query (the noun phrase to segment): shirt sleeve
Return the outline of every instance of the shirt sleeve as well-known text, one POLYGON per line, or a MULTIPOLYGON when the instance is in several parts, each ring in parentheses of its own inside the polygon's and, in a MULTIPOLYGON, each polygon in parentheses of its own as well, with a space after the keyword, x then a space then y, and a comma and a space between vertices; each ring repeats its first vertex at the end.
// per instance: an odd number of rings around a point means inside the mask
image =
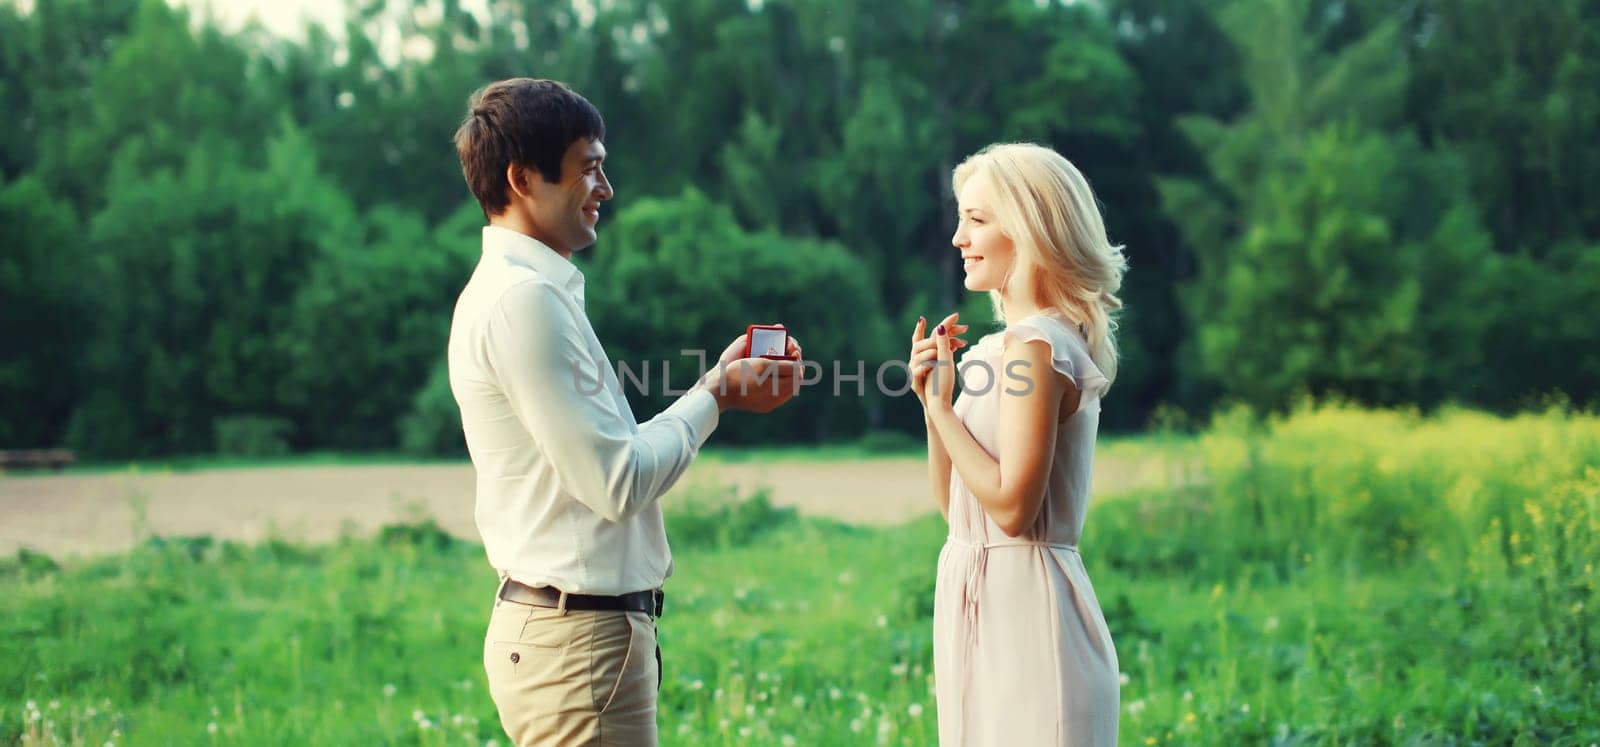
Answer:
POLYGON ((630 415, 622 411, 604 381, 609 361, 592 355, 576 310, 554 289, 538 281, 528 281, 509 288, 491 312, 485 333, 490 365, 513 413, 550 463, 564 491, 610 522, 622 521, 658 499, 679 479, 717 424, 720 412, 711 393, 697 387, 647 423, 636 427, 630 415))

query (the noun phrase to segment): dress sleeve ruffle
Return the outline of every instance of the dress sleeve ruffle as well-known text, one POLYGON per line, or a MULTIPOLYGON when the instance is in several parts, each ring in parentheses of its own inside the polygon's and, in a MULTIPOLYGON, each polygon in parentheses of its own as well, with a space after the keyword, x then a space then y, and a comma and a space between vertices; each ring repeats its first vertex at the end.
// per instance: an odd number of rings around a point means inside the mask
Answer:
POLYGON ((1005 331, 1006 335, 1023 342, 1042 340, 1048 343, 1051 349, 1052 365, 1056 371, 1068 377, 1081 392, 1083 403, 1102 397, 1109 387, 1110 382, 1094 362, 1084 339, 1064 321, 1048 315, 1036 315, 1009 325, 1005 331))

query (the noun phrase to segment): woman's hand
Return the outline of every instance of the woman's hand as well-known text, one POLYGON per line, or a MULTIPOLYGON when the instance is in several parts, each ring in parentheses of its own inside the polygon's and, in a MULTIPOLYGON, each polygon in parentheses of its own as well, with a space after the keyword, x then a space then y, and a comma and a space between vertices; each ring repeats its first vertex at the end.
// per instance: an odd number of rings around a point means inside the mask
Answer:
POLYGON ((912 388, 927 413, 930 404, 950 406, 953 395, 956 370, 953 361, 953 352, 965 347, 969 343, 957 336, 968 330, 968 326, 957 324, 959 313, 951 313, 934 330, 934 334, 928 336, 926 318, 920 318, 913 335, 911 355, 908 361, 911 372, 912 388))

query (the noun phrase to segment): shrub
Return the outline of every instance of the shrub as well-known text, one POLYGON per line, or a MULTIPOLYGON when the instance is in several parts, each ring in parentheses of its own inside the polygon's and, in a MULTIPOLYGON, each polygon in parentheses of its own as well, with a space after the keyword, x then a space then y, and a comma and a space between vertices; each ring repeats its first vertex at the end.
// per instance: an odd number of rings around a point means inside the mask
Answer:
POLYGON ((292 424, 284 418, 256 415, 218 417, 214 422, 217 453, 224 456, 254 458, 283 456, 289 454, 288 436, 292 430, 292 424))

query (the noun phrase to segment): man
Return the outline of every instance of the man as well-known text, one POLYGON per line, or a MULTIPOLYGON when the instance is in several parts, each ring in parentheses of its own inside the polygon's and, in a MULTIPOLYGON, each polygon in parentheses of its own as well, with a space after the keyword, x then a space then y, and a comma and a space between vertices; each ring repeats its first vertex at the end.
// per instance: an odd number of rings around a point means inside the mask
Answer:
MULTIPOLYGON (((521 78, 497 82, 476 93, 455 140, 465 179, 486 213, 482 258, 457 301, 449 342, 449 376, 477 477, 476 521, 490 562, 502 576, 485 640, 484 665, 503 728, 517 745, 655 745, 660 662, 655 626, 662 604, 661 586, 673 567, 658 499, 684 472, 727 408, 767 413, 794 396, 799 362, 757 359, 719 366, 657 417, 637 425, 612 367, 585 314, 584 277, 571 261, 572 254, 595 243, 600 206, 614 194, 604 171, 604 124, 594 106, 559 82, 521 78)), ((744 354, 742 334, 727 347, 719 362, 729 364, 744 354)), ((792 342, 788 352, 799 358, 800 346, 792 342)))

